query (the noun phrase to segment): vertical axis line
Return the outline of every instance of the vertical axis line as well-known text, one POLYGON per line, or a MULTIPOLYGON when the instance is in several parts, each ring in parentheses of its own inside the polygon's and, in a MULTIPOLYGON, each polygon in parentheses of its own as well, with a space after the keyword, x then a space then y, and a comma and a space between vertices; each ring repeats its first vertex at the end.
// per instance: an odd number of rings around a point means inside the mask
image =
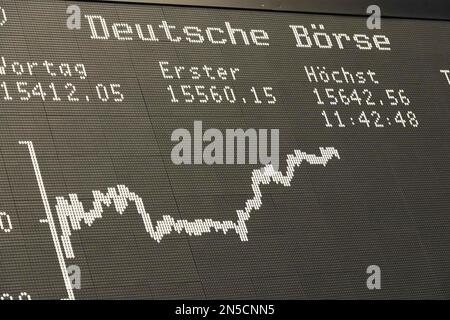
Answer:
POLYGON ((67 268, 63 253, 56 228, 45 188, 41 174, 38 162, 32 141, 19 141, 19 145, 27 145, 33 165, 36 178, 37 182, 39 186, 41 196, 45 209, 47 218, 47 222, 49 225, 57 255, 60 267, 63 277, 69 300, 75 300, 72 285, 68 275, 67 268))

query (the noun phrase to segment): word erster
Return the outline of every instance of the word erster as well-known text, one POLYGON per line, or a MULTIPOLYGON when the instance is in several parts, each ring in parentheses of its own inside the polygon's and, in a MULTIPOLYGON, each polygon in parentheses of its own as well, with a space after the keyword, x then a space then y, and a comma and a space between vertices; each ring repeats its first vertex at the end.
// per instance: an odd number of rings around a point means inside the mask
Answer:
POLYGON ((240 70, 239 68, 229 67, 231 68, 223 67, 211 67, 206 65, 200 66, 190 66, 172 65, 166 61, 159 61, 159 65, 162 75, 164 79, 186 79, 198 80, 204 78, 211 80, 236 80, 236 75, 240 70))

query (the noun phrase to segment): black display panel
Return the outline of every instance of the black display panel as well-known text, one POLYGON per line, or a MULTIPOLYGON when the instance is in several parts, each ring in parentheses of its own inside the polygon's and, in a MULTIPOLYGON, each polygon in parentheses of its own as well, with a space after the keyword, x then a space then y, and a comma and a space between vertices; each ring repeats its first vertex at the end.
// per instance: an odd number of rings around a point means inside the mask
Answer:
POLYGON ((450 298, 450 142, 448 129, 450 92, 450 26, 448 21, 382 18, 381 29, 368 29, 365 17, 134 4, 32 0, 34 1, 0 1, 0 299, 184 299, 450 298), (80 9, 81 29, 77 29, 76 6, 80 9))

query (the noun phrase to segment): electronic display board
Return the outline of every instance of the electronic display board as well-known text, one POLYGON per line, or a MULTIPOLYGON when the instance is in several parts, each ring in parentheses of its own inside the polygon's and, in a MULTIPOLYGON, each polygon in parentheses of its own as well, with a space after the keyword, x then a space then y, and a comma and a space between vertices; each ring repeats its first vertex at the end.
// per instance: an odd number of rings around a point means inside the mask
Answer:
POLYGON ((148 4, 43 0, 0 2, 0 299, 297 299, 348 298, 450 298, 450 111, 450 22, 441 20, 381 18, 381 29, 368 29, 366 16, 355 16, 148 4))

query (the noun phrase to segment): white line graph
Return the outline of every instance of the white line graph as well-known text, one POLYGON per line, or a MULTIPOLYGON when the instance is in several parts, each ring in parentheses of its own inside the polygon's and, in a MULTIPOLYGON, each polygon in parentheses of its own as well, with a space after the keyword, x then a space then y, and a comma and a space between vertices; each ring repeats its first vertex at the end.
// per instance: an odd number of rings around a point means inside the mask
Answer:
POLYGON ((31 141, 19 141, 19 144, 27 146, 29 151, 33 166, 37 182, 39 187, 42 200, 45 208, 46 214, 46 221, 49 225, 52 237, 60 266, 69 300, 73 300, 75 299, 71 282, 69 276, 67 272, 67 268, 64 256, 62 250, 51 210, 43 180, 41 174, 40 169, 35 152, 33 142, 31 141))
POLYGON ((69 200, 63 197, 56 197, 56 211, 62 234, 59 239, 47 195, 32 141, 19 141, 23 145, 27 145, 30 155, 46 212, 46 219, 41 219, 41 222, 49 224, 58 258, 64 278, 69 299, 74 299, 73 291, 67 271, 65 259, 74 259, 75 255, 71 241, 72 231, 81 230, 83 223, 88 226, 92 226, 95 221, 102 218, 104 212, 104 208, 113 206, 117 213, 123 215, 130 204, 134 203, 140 216, 142 217, 145 230, 158 244, 166 236, 174 232, 179 234, 183 231, 190 236, 200 236, 213 231, 217 232, 221 231, 225 234, 233 229, 242 241, 248 241, 248 230, 246 224, 252 214, 260 209, 263 204, 262 200, 261 185, 267 185, 271 183, 279 184, 285 187, 290 187, 296 170, 304 161, 309 164, 326 166, 331 159, 335 158, 340 159, 338 151, 334 147, 319 148, 321 155, 308 154, 298 150, 287 156, 287 165, 286 174, 274 170, 271 165, 252 171, 252 183, 253 197, 247 200, 244 209, 236 210, 237 220, 216 221, 211 219, 197 219, 193 221, 183 220, 175 220, 171 215, 164 215, 161 220, 153 222, 144 205, 142 198, 124 185, 108 188, 106 193, 96 190, 92 191, 93 197, 92 209, 86 212, 83 205, 79 200, 77 194, 69 194, 69 200))

